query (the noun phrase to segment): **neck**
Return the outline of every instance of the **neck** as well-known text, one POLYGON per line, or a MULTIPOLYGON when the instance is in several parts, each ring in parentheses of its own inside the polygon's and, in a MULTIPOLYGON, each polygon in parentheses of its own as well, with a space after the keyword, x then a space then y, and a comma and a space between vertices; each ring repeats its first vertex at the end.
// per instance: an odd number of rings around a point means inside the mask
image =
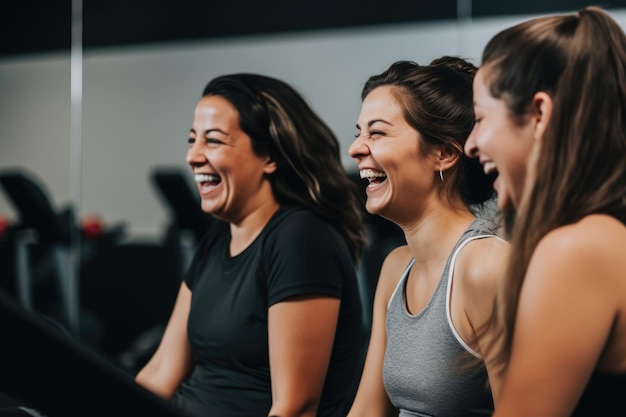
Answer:
POLYGON ((263 230, 271 218, 276 212, 280 206, 273 198, 258 206, 239 221, 230 223, 231 240, 230 243, 230 255, 235 256, 245 250, 263 230))
POLYGON ((402 226, 406 240, 416 264, 428 269, 430 265, 438 266, 447 259, 457 241, 474 219, 473 214, 467 210, 458 210, 447 207, 440 206, 435 209, 429 211, 412 222, 402 226))

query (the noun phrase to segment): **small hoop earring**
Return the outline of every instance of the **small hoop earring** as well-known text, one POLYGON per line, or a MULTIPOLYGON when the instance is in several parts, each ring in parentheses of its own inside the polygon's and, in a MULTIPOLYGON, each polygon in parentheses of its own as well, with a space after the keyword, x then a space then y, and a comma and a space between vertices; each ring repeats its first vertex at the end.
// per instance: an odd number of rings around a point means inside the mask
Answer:
POLYGON ((442 183, 443 181, 444 183, 444 178, 441 168, 439 170, 439 175, 442 183))

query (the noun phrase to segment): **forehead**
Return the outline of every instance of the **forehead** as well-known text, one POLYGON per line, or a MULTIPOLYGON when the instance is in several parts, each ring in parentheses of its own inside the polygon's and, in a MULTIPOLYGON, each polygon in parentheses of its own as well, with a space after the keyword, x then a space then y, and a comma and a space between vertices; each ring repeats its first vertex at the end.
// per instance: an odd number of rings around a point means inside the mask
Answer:
MULTIPOLYGON (((380 86, 371 91, 365 98, 363 101, 361 109, 361 118, 374 119, 382 118, 386 120, 400 117, 401 119, 403 117, 402 110, 394 94, 391 86, 380 86)), ((367 123, 370 120, 362 120, 367 123)))
POLYGON ((196 106, 194 113, 194 123, 200 123, 219 124, 229 126, 238 126, 239 122, 239 115, 235 107, 226 99, 220 96, 205 96, 200 99, 196 106))
POLYGON ((488 78, 487 70, 485 68, 481 67, 477 72, 474 78, 473 85, 473 89, 475 101, 478 99, 484 99, 489 93, 487 82, 488 82, 487 78, 488 78))

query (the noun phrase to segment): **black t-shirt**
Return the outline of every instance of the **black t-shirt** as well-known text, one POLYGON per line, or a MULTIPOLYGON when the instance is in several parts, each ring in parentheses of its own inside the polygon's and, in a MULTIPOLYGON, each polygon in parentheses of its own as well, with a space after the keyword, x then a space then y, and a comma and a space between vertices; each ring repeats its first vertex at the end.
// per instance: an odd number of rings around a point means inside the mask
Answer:
POLYGON ((607 417, 622 417, 626 415, 626 374, 622 373, 613 374, 595 371, 592 375, 585 390, 582 395, 572 417, 594 417, 598 416, 607 417))
POLYGON ((231 258, 228 254, 230 235, 228 223, 216 222, 202 240, 185 280, 192 293, 192 301, 188 324, 189 338, 197 363, 191 377, 180 387, 174 400, 176 404, 193 415, 201 416, 267 416, 271 405, 271 394, 267 320, 269 307, 291 296, 307 294, 320 294, 340 298, 341 304, 335 340, 318 415, 323 416, 345 416, 351 404, 361 371, 360 355, 365 341, 362 332, 361 309, 354 264, 344 240, 335 228, 308 210, 293 206, 284 206, 279 209, 253 243, 240 254, 231 258))

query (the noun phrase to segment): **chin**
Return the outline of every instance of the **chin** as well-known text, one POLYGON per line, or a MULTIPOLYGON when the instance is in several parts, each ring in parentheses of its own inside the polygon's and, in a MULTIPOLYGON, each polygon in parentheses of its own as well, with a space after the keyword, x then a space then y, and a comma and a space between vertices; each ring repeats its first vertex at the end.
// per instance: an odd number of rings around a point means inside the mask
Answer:
POLYGON ((368 204, 366 202, 365 209, 369 214, 374 215, 379 215, 380 213, 380 211, 378 207, 374 205, 368 204))
POLYGON ((515 210, 512 200, 508 194, 504 192, 503 193, 499 192, 498 194, 497 192, 497 203, 498 209, 502 212, 510 211, 515 210))

